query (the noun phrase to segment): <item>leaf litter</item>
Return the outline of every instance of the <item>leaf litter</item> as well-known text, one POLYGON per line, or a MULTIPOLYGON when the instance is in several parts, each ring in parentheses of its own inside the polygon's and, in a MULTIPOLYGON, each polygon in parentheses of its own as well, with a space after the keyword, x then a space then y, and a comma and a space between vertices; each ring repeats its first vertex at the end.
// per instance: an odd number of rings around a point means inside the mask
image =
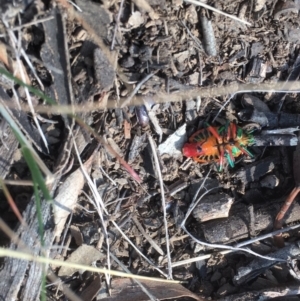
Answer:
MULTIPOLYGON (((130 273, 186 281, 167 290, 168 285, 140 283, 150 291, 146 295, 139 289, 130 290, 131 281, 109 276, 109 272, 99 275, 54 268, 55 272, 78 294, 96 299, 103 298, 99 282, 106 284, 112 295, 104 300, 129 300, 137 296, 141 299, 176 299, 185 296, 198 300, 241 300, 249 295, 248 288, 240 281, 242 270, 251 268, 250 276, 244 273, 243 283, 249 284, 259 298, 271 298, 272 287, 280 285, 291 295, 299 294, 288 277, 299 278, 295 262, 299 234, 295 224, 281 235, 277 231, 299 221, 299 205, 297 197, 288 211, 289 195, 297 185, 297 164, 290 161, 297 139, 291 128, 299 126, 299 101, 297 93, 285 93, 299 77, 297 28, 299 24, 296 3, 280 1, 274 6, 270 1, 254 1, 251 5, 242 1, 209 1, 201 10, 186 1, 122 1, 122 5, 105 1, 101 3, 76 1, 79 11, 64 0, 60 0, 58 7, 52 2, 47 11, 41 3, 33 2, 27 7, 20 3, 19 12, 9 5, 1 7, 1 18, 6 27, 0 33, 11 37, 2 41, 0 59, 4 67, 16 76, 42 90, 60 104, 77 107, 77 126, 71 115, 51 113, 44 100, 20 85, 7 81, 2 83, 5 95, 14 101, 18 110, 29 103, 30 113, 12 114, 16 123, 39 151, 40 158, 55 175, 59 187, 52 193, 53 199, 61 205, 53 208, 56 231, 47 231, 49 246, 55 249, 49 256, 111 269, 127 269, 130 273), (201 164, 187 160, 181 153, 182 146, 191 135, 213 121, 215 126, 226 126, 227 121, 256 130, 257 144, 250 148, 254 158, 241 158, 234 168, 226 167, 223 173, 218 172, 215 164, 201 164), (272 239, 273 227, 281 242, 289 242, 285 248, 278 250, 272 239), (40 18, 56 26, 23 25, 40 18), (253 92, 238 93, 239 83, 255 88, 253 92), (18 38, 22 42, 18 48, 17 41, 11 33, 14 26, 19 26, 18 38), (47 119, 51 121, 52 140, 47 131, 47 119), (113 289, 124 284, 125 295, 113 289), (71 133, 75 136, 79 152, 77 156, 71 133), (261 91, 277 84, 277 91, 261 91), (192 266, 192 261, 201 256, 206 257, 192 266), (62 36, 57 36, 54 27, 59 27, 62 36), (285 276, 277 271, 279 267, 286 270, 285 276), (279 208, 283 208, 285 212, 277 216, 279 208), (60 245, 53 245, 55 236, 60 245), (41 107, 45 113, 35 113, 41 107), (43 136, 36 138, 38 130, 43 136)), ((28 180, 29 172, 22 160, 14 163, 8 153, 2 152, 8 164, 1 176, 10 182, 17 179, 28 180)), ((35 300, 39 296, 41 283, 31 292, 25 276, 26 268, 21 276, 15 278, 17 282, 12 294, 30 296, 27 300, 35 300)), ((31 193, 30 187, 10 186, 12 197, 16 199, 25 191, 31 193)), ((54 300, 60 300, 55 288, 48 286, 47 293, 54 300)), ((1 275, 5 286, 9 273, 4 265, 1 275)), ((7 148, 16 149, 14 140, 9 138, 7 148)), ((3 205, 3 212, 9 212, 7 205, 3 205)), ((13 225, 8 216, 4 219, 13 225)), ((10 290, 4 296, 11 296, 10 290)))

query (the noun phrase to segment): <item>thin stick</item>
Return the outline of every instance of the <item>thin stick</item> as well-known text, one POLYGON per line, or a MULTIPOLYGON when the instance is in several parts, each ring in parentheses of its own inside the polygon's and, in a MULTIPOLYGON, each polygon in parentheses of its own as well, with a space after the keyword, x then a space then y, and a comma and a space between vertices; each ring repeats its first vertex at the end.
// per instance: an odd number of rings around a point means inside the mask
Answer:
MULTIPOLYGON (((282 88, 283 82, 272 82, 257 84, 242 84, 235 82, 227 86, 215 87, 197 87, 193 89, 180 92, 169 93, 159 92, 151 96, 154 103, 180 102, 188 99, 197 98, 200 94, 202 98, 211 98, 223 95, 236 94, 240 93, 267 92, 292 93, 300 93, 300 81, 291 81, 284 84, 285 88, 284 91, 282 88)), ((57 114, 87 113, 92 111, 99 110, 114 109, 120 107, 124 107, 124 104, 127 100, 127 98, 120 98, 120 104, 117 104, 115 99, 110 98, 104 107, 103 104, 94 102, 83 106, 79 105, 69 106, 71 105, 54 105, 50 106, 40 105, 35 105, 35 111, 40 113, 57 114)), ((139 106, 144 104, 144 96, 134 96, 131 101, 131 105, 139 106)), ((21 104, 21 109, 25 112, 30 112, 30 107, 26 104, 21 104)), ((38 90, 35 90, 39 97, 49 100, 47 99, 49 98, 38 90)), ((0 73, 4 74, 7 78, 11 79, 4 69, 0 68, 0 73)), ((16 108, 15 104, 11 103, 4 104, 9 108, 16 108)), ((17 83, 24 86, 28 86, 15 78, 14 79, 17 83)))
MULTIPOLYGON (((54 16, 50 16, 40 19, 36 20, 23 24, 19 26, 11 27, 10 29, 13 31, 17 31, 27 27, 41 23, 54 19, 54 16)), ((0 37, 4 37, 6 36, 5 34, 1 34, 0 37)))
POLYGON ((229 97, 221 107, 216 115, 213 120, 212 123, 214 123, 216 119, 217 119, 219 115, 222 111, 227 105, 233 97, 235 94, 231 94, 229 97))
POLYGON ((150 244, 161 256, 165 256, 164 252, 163 251, 146 232, 143 228, 141 224, 138 220, 136 216, 135 215, 132 219, 132 220, 135 224, 139 231, 140 231, 142 235, 150 244))
POLYGON ((118 14, 114 30, 111 46, 111 50, 114 50, 114 46, 115 42, 116 34, 119 28, 120 19, 123 7, 124 1, 125 0, 121 0, 121 1, 118 14))
POLYGON ((272 261, 285 262, 287 261, 280 258, 276 258, 262 255, 255 252, 249 249, 237 247, 230 246, 226 245, 218 244, 213 244, 202 241, 198 239, 189 232, 187 230, 184 225, 180 226, 182 227, 183 231, 187 233, 195 242, 201 245, 213 248, 224 249, 235 251, 240 251, 248 253, 260 258, 272 261))
POLYGON ((204 50, 201 43, 199 39, 194 36, 186 25, 185 22, 186 21, 181 21, 182 24, 185 28, 190 37, 191 37, 199 49, 203 51, 204 53, 204 50))
POLYGON ((3 183, 6 185, 10 185, 14 186, 12 185, 19 186, 33 186, 33 181, 29 180, 3 180, 3 183))
POLYGON ((156 169, 158 177, 160 188, 162 204, 163 215, 165 232, 166 245, 168 261, 168 279, 172 279, 172 265, 171 260, 170 249, 169 245, 170 245, 169 239, 168 228, 167 220, 166 207, 165 196, 164 189, 164 185, 162 177, 160 168, 157 154, 155 145, 153 139, 150 134, 149 136, 148 134, 148 139, 151 147, 154 159, 156 169))
MULTIPOLYGON (((294 201, 296 197, 300 191, 300 187, 294 187, 294 188, 288 196, 285 201, 285 203, 284 203, 276 217, 274 224, 274 230, 276 230, 282 228, 283 220, 287 212, 294 201)), ((284 240, 281 234, 277 234, 279 235, 274 236, 274 240, 275 244, 279 247, 283 247, 284 245, 284 240)))
POLYGON ((14 200, 9 191, 2 178, 0 178, 0 185, 2 188, 4 194, 12 210, 18 219, 21 224, 25 224, 25 222, 14 200))
MULTIPOLYGON (((235 246, 235 247, 239 247, 251 244, 255 242, 263 240, 267 238, 272 237, 278 234, 282 233, 299 228, 300 224, 292 226, 291 226, 265 234, 254 238, 240 243, 236 245, 235 246)), ((192 258, 172 263, 172 267, 175 267, 183 265, 188 264, 202 260, 208 259, 215 253, 209 253, 211 254, 207 254, 192 258)), ((227 250, 219 252, 220 254, 224 255, 235 252, 234 250, 227 250)))
POLYGON ((201 6, 205 8, 215 12, 223 15, 228 17, 232 19, 240 22, 244 24, 249 25, 251 26, 252 24, 233 15, 231 15, 215 8, 200 1, 192 0, 185 0, 183 1, 188 2, 198 6, 201 6))
MULTIPOLYGON (((108 212, 107 212, 103 201, 101 197, 95 184, 92 180, 84 167, 84 166, 81 159, 74 136, 72 135, 73 140, 73 144, 75 149, 78 161, 80 164, 82 172, 84 175, 91 191, 93 195, 93 200, 94 206, 97 211, 98 215, 99 215, 106 242, 107 250, 107 266, 109 270, 111 266, 110 255, 110 246, 109 237, 107 229, 107 223, 104 218, 103 213, 105 213, 108 217, 108 212)), ((110 275, 106 273, 105 273, 107 284, 108 286, 110 283, 110 275)), ((91 160, 94 156, 94 153, 91 158, 91 160)))

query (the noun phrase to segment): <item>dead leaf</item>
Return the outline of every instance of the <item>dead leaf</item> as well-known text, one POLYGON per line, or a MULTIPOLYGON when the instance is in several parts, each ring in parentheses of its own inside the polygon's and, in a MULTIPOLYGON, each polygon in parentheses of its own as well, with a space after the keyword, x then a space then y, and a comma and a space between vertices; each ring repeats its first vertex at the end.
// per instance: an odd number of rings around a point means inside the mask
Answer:
POLYGON ((121 157, 123 157, 123 154, 121 150, 115 141, 111 138, 107 138, 107 141, 113 150, 121 157))
MULTIPOLYGON (((68 177, 66 179, 64 183, 59 187, 58 194, 55 198, 54 203, 54 219, 56 227, 55 226, 54 235, 55 237, 59 237, 64 229, 66 221, 69 215, 73 210, 77 202, 78 197, 83 187, 85 180, 81 167, 76 170, 68 177)), ((83 165, 86 171, 90 169, 93 157, 93 154, 83 165)))
POLYGON ((101 288, 101 279, 100 275, 97 275, 95 279, 84 289, 80 295, 80 298, 84 301, 88 301, 92 300, 96 297, 99 292, 101 288))
POLYGON ((133 12, 128 21, 128 25, 132 28, 130 29, 136 28, 142 25, 144 22, 145 21, 143 16, 142 15, 139 11, 134 11, 136 12, 133 12))
MULTIPOLYGON (((204 299, 199 297, 188 290, 181 285, 177 284, 161 282, 155 282, 143 280, 139 280, 140 283, 158 300, 177 299, 183 297, 188 297, 200 301, 207 301, 204 299)), ((135 300, 144 301, 148 301, 149 297, 144 293, 138 284, 131 279, 125 279, 113 279, 111 287, 112 285, 111 297, 100 299, 103 301, 128 301, 135 300)))
POLYGON ((81 246, 83 243, 83 236, 79 228, 80 227, 74 226, 76 225, 71 225, 70 228, 71 234, 73 238, 74 238, 77 245, 77 246, 81 246))
POLYGON ((168 154, 168 155, 178 159, 182 158, 182 148, 183 146, 186 141, 186 124, 183 124, 180 128, 175 131, 172 135, 168 137, 166 141, 159 145, 158 150, 158 151, 160 155, 164 154, 168 154))
MULTIPOLYGON (((101 260, 106 256, 94 247, 86 245, 82 245, 75 250, 66 261, 67 262, 89 266, 90 265, 94 262, 98 260, 101 260)), ((79 270, 75 268, 64 266, 60 268, 58 275, 59 277, 70 276, 79 270)))
POLYGON ((146 0, 134 0, 135 5, 142 11, 149 13, 149 15, 152 20, 156 20, 159 19, 159 15, 155 12, 146 0))

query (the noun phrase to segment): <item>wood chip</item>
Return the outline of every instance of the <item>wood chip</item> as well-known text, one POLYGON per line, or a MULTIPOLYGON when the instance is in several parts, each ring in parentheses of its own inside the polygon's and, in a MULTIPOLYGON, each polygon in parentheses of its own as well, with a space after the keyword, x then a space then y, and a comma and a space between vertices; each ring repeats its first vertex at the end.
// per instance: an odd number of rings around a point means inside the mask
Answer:
POLYGON ((125 139, 131 139, 131 125, 125 118, 124 123, 124 135, 125 139))

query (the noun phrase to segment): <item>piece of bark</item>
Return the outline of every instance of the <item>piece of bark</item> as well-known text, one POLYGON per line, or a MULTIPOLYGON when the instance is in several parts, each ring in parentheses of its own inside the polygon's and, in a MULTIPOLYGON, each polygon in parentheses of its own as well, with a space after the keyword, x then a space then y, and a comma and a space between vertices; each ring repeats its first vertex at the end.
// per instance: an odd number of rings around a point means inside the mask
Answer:
POLYGON ((273 128, 284 127, 290 127, 299 126, 300 122, 300 114, 283 113, 263 112, 256 110, 258 109, 248 107, 247 109, 241 110, 238 114, 239 118, 243 121, 248 122, 253 122, 257 123, 263 127, 273 128))
POLYGON ((219 194, 216 194, 208 195, 202 200, 200 202, 195 208, 193 212, 193 216, 200 222, 205 222, 210 220, 228 217, 229 211, 234 201, 235 200, 228 195, 223 193, 219 194))
MULTIPOLYGON (((1 156, 0 163, 0 177, 4 180, 9 171, 13 162, 13 157, 17 148, 19 143, 10 127, 5 125, 3 132, 4 133, 0 133, 0 135, 2 135, 1 141, 2 143, 0 147, 0 152, 1 156)), ((2 122, 6 122, 3 119, 2 122)))
POLYGON ((280 162, 278 157, 269 157, 264 159, 242 168, 241 168, 236 172, 233 175, 235 178, 245 184, 259 180, 260 178, 274 169, 276 165, 280 162))
MULTIPOLYGON (((19 295, 22 295, 22 300, 32 301, 39 300, 41 286, 43 265, 18 259, 6 257, 3 264, 3 268, 0 273, 0 299, 10 301, 17 300, 19 295)), ((23 215, 23 219, 28 223, 25 225, 20 225, 16 232, 16 236, 25 244, 27 248, 31 250, 31 254, 35 256, 44 256, 44 253, 41 249, 38 221, 35 201, 33 196, 23 215)), ((50 247, 53 241, 53 231, 52 233, 53 222, 51 210, 51 204, 45 200, 42 200, 41 211, 42 222, 45 226, 44 240, 45 246, 50 247)), ((11 243, 10 249, 15 250, 21 250, 23 249, 22 245, 11 243)), ((57 178, 53 188, 55 188, 59 182, 59 178, 57 178)))
POLYGON ((114 68, 110 63, 105 54, 100 48, 96 48, 94 52, 94 62, 95 76, 97 81, 100 86, 101 91, 107 91, 111 89, 113 85, 116 73, 115 72, 114 68))
POLYGON ((64 105, 74 103, 74 99, 71 84, 71 80, 70 61, 66 38, 67 38, 65 19, 59 9, 57 8, 52 10, 53 19, 43 23, 45 34, 45 42, 42 46, 40 55, 46 67, 52 67, 49 71, 52 77, 53 83, 46 91, 47 94, 59 104, 64 105))
POLYGON ((247 68, 248 67, 246 80, 253 83, 259 83, 264 80, 265 76, 266 78, 267 65, 263 59, 257 57, 253 57, 248 64, 247 68))
MULTIPOLYGON (((262 258, 255 258, 251 263, 244 267, 240 267, 236 276, 234 276, 233 281, 236 285, 240 285, 251 280, 276 264, 278 264, 279 260, 269 260, 262 258)), ((298 257, 300 254, 300 241, 293 244, 288 246, 287 246, 267 255, 271 257, 286 261, 298 257)))
POLYGON ((274 12, 274 20, 278 20, 285 15, 288 15, 292 13, 297 14, 298 14, 298 10, 297 5, 293 2, 295 1, 281 1, 281 0, 277 2, 274 12))
MULTIPOLYGON (((246 205, 240 204, 233 206, 227 219, 214 221, 205 222, 202 226, 203 233, 207 242, 212 243, 228 243, 249 237, 249 233, 252 232, 271 231, 273 228, 275 218, 279 209, 283 205, 285 197, 262 205, 259 204, 253 205, 254 213, 252 218, 255 220, 251 222, 251 218, 250 213, 246 205), (256 228, 251 229, 251 223, 256 228)), ((298 221, 300 218, 300 208, 299 197, 298 201, 294 202, 289 211, 284 222, 285 225, 291 223, 298 221)))
POLYGON ((135 135, 133 139, 131 144, 130 149, 128 156, 128 163, 131 164, 132 164, 133 161, 140 156, 140 154, 145 147, 146 145, 146 134, 144 134, 141 136, 135 135))
POLYGON ((28 114, 25 112, 21 110, 15 109, 10 108, 10 103, 11 105, 12 100, 8 95, 3 89, 4 88, 0 87, 0 103, 5 106, 7 110, 11 113, 11 116, 25 135, 27 139, 35 145, 38 150, 42 152, 44 149, 44 145, 41 140, 41 137, 38 131, 30 122, 28 118, 28 114))

